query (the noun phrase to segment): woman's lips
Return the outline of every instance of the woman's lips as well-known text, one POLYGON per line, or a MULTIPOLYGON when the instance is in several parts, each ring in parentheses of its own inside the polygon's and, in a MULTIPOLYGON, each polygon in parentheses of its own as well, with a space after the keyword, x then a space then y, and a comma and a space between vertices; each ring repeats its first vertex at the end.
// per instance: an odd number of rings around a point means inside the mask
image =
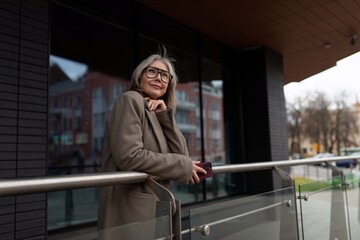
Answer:
POLYGON ((158 85, 151 84, 152 87, 156 89, 160 89, 162 87, 158 85))

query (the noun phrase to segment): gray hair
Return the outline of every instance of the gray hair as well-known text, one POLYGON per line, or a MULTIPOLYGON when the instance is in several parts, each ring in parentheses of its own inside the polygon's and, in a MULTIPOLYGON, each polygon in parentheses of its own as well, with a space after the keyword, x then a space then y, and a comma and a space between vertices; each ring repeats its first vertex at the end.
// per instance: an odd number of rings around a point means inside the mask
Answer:
POLYGON ((167 53, 165 47, 163 47, 163 51, 161 54, 161 50, 159 53, 151 55, 141 62, 135 69, 132 75, 131 80, 131 85, 130 89, 133 90, 137 91, 142 93, 142 90, 140 88, 140 80, 144 70, 147 67, 152 63, 157 60, 163 62, 167 67, 170 73, 173 77, 169 82, 168 85, 167 90, 164 95, 160 98, 164 101, 167 106, 173 108, 175 111, 176 105, 176 96, 175 91, 178 80, 177 76, 175 72, 175 69, 172 62, 176 60, 173 59, 168 57, 166 53, 167 53))

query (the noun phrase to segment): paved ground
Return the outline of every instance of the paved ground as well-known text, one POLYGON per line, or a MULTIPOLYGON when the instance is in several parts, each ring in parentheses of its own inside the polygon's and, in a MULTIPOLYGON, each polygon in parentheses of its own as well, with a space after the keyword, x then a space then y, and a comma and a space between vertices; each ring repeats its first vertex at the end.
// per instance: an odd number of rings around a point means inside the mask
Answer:
MULTIPOLYGON (((300 209, 300 200, 298 200, 299 216, 300 230, 301 239, 330 239, 330 227, 341 227, 340 216, 335 225, 331 226, 331 211, 337 211, 331 208, 331 199, 333 199, 333 204, 339 204, 337 210, 341 210, 344 209, 340 203, 344 202, 347 203, 346 215, 345 217, 349 227, 346 232, 349 232, 348 239, 360 239, 360 211, 359 213, 360 202, 359 181, 358 183, 359 176, 359 172, 352 171, 351 169, 344 169, 345 174, 354 173, 354 181, 350 183, 349 187, 346 191, 346 194, 338 194, 339 189, 326 189, 310 193, 308 193, 309 195, 308 201, 301 200, 301 212, 300 209)), ((315 166, 298 166, 296 167, 292 167, 291 173, 293 176, 304 177, 319 181, 329 179, 331 178, 331 170, 327 168, 315 166)))

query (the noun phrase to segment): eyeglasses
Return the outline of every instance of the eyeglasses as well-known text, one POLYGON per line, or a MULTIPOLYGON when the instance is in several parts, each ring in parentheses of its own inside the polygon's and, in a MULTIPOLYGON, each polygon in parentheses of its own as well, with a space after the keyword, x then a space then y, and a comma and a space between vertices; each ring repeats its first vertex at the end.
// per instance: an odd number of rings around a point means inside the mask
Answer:
POLYGON ((165 83, 169 83, 169 82, 173 77, 170 73, 164 70, 154 67, 149 66, 144 69, 145 71, 145 75, 150 78, 155 78, 160 72, 160 76, 161 80, 165 83))

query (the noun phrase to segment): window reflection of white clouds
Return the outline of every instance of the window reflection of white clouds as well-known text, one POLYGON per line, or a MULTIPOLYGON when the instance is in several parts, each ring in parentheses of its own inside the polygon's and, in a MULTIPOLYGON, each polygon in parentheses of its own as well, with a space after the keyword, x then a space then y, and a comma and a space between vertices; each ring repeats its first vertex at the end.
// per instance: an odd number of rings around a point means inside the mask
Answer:
POLYGON ((71 80, 76 81, 82 76, 85 74, 88 69, 88 66, 85 64, 71 60, 59 57, 54 55, 50 55, 50 65, 55 64, 57 64, 71 80))
POLYGON ((211 82, 214 87, 220 87, 221 88, 223 84, 223 80, 212 80, 211 82))

